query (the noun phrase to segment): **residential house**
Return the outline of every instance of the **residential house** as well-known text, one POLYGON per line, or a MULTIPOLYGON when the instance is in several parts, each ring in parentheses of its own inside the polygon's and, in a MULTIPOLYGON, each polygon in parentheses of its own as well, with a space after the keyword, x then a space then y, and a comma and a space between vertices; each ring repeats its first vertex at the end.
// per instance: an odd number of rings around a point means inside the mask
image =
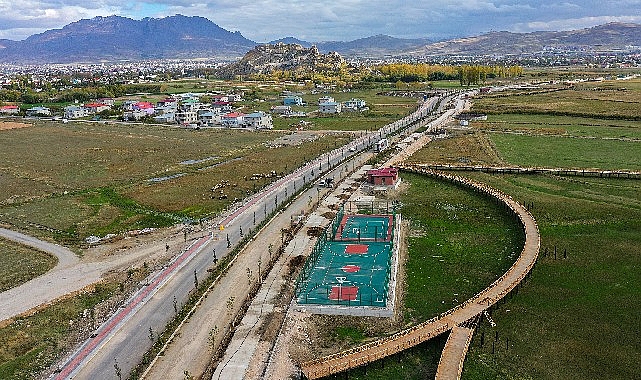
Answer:
POLYGON ((39 106, 35 106, 37 107, 33 107, 26 110, 26 116, 32 116, 30 117, 39 116, 50 116, 51 114, 51 110, 47 107, 39 106))
POLYGON ((319 105, 323 103, 328 103, 335 102, 335 99, 333 97, 327 96, 325 96, 318 99, 318 105, 319 105))
POLYGON ((127 100, 122 103, 122 109, 125 111, 133 111, 134 107, 135 104, 139 101, 127 100))
POLYGON ((283 105, 288 106, 303 106, 304 104, 302 97, 298 96, 287 96, 289 97, 285 97, 283 101, 283 105))
POLYGON ((334 114, 341 113, 341 103, 335 102, 327 102, 319 104, 319 112, 323 114, 334 114))
POLYGON ((274 114, 286 115, 292 113, 292 109, 291 106, 283 105, 282 106, 278 105, 280 106, 275 106, 271 107, 271 112, 274 114))
POLYGON ((109 106, 112 107, 115 105, 115 99, 111 98, 100 98, 102 99, 98 99, 98 103, 101 103, 109 106))
POLYGON ((260 111, 248 114, 244 116, 244 124, 250 128, 261 129, 273 129, 273 122, 272 117, 270 114, 260 111))
POLYGON ((162 100, 157 102, 156 105, 157 109, 159 107, 170 107, 177 108, 178 104, 178 100, 174 98, 166 98, 162 100))
POLYGON ((349 100, 342 103, 342 110, 345 111, 355 111, 353 112, 366 110, 366 103, 365 101, 360 99, 353 98, 349 100))
POLYGON ((88 116, 88 114, 87 109, 86 109, 82 106, 71 105, 64 108, 63 118, 68 119, 76 119, 88 116))
POLYGON ((238 128, 243 126, 244 120, 244 114, 236 112, 232 112, 222 116, 222 120, 221 121, 224 127, 225 126, 231 128, 238 128))
POLYGON ((223 114, 217 111, 212 110, 208 110, 205 112, 198 112, 198 122, 201 126, 210 127, 216 125, 220 125, 221 123, 223 114))
POLYGON ((142 110, 133 110, 131 111, 127 111, 123 113, 123 120, 128 121, 137 121, 149 115, 146 111, 142 110))
POLYGON ((212 102, 220 102, 229 103, 230 101, 229 96, 227 95, 222 95, 219 94, 211 96, 212 102))
POLYGON ((218 110, 222 113, 228 113, 233 111, 233 108, 229 102, 212 102, 211 106, 213 110, 218 110))
POLYGON ((133 111, 138 111, 143 112, 147 115, 153 115, 155 112, 155 107, 152 103, 148 102, 138 102, 133 105, 133 111))
POLYGON ((196 109, 182 108, 175 113, 175 120, 180 124, 184 125, 197 124, 198 122, 198 115, 196 109))
POLYGON ((229 102, 239 102, 243 100, 242 94, 228 94, 227 97, 229 102))
POLYGON ((84 105, 83 107, 89 115, 90 114, 96 114, 102 112, 102 111, 111 109, 111 106, 101 103, 93 102, 95 103, 89 103, 84 105))
POLYGON ((176 113, 174 112, 167 112, 154 116, 154 121, 160 123, 175 123, 176 121, 176 113))
POLYGON ((3 114, 18 114, 20 110, 18 106, 14 105, 7 105, 0 107, 0 113, 3 114))

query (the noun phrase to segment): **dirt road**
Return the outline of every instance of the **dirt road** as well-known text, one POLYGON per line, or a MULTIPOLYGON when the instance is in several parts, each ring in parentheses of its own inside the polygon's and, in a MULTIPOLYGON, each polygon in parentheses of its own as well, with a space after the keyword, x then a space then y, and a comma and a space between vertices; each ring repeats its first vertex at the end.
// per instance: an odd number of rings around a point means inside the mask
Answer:
POLYGON ((58 299, 71 296, 102 280, 109 273, 118 269, 140 264, 144 261, 152 262, 158 258, 158 252, 165 252, 165 242, 173 248, 166 254, 170 254, 182 247, 179 239, 183 236, 178 229, 170 229, 159 231, 153 234, 134 238, 124 239, 115 243, 91 248, 81 258, 67 248, 51 243, 17 232, 0 228, 0 236, 36 248, 54 255, 58 258, 58 264, 50 271, 19 286, 0 293, 0 323, 15 316, 29 313, 58 299))

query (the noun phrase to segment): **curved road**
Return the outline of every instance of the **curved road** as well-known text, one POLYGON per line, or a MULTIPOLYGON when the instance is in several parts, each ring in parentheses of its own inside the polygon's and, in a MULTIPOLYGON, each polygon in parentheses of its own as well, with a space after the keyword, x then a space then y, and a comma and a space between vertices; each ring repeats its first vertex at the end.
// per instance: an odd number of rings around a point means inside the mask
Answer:
POLYGON ((37 239, 37 238, 4 228, 0 228, 0 236, 7 239, 48 253, 57 257, 58 261, 55 267, 46 273, 19 286, 0 293, 0 321, 4 320, 23 313, 71 292, 79 290, 97 280, 92 278, 70 286, 51 287, 55 280, 72 274, 70 270, 75 271, 75 267, 80 261, 74 252, 62 246, 37 239))

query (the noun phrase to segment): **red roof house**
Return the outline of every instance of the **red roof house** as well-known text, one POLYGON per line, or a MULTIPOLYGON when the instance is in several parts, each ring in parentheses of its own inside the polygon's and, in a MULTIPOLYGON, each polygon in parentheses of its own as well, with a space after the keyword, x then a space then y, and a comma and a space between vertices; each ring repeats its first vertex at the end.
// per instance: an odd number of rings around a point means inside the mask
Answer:
POLYGON ((398 168, 382 168, 380 169, 373 169, 367 171, 367 179, 368 183, 379 186, 379 185, 386 186, 394 186, 398 180, 398 168))

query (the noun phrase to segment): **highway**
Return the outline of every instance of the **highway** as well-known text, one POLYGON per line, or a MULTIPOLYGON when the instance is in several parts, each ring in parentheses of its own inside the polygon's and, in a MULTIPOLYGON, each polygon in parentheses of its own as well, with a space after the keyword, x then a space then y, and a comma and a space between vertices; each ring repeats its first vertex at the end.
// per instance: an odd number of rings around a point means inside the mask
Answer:
POLYGON ((253 226, 260 223, 298 190, 311 182, 315 183, 328 169, 365 150, 380 138, 388 136, 408 127, 417 128, 418 122, 428 117, 439 102, 439 98, 430 98, 409 116, 385 126, 375 132, 367 133, 346 145, 324 154, 288 175, 280 179, 245 201, 242 205, 210 224, 209 229, 190 238, 184 250, 160 272, 153 275, 113 316, 97 329, 93 337, 83 343, 73 354, 66 358, 52 378, 59 379, 95 379, 121 375, 126 377, 141 360, 143 355, 151 346, 154 335, 163 330, 175 313, 174 299, 180 308, 194 288, 195 278, 204 279, 208 274, 207 269, 212 267, 214 249, 219 259, 227 255, 241 239, 241 230, 248 233, 253 226), (232 248, 227 248, 227 237, 232 248))

